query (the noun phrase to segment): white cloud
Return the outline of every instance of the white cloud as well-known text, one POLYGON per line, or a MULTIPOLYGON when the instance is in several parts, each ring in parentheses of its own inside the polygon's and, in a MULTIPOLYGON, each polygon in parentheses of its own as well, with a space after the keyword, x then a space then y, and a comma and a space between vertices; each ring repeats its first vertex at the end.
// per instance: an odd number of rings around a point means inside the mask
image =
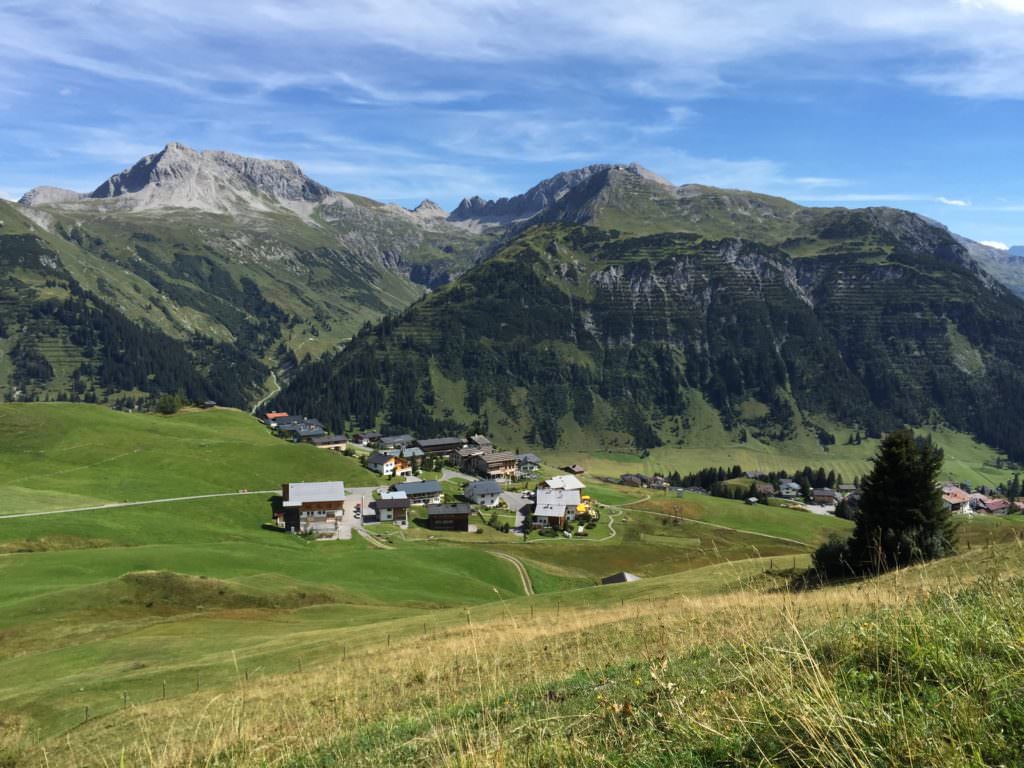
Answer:
POLYGON ((1010 246, 1002 242, 998 241, 994 241, 982 240, 980 243, 991 248, 1003 251, 1009 251, 1010 246))
POLYGON ((938 196, 936 201, 948 206, 959 207, 969 207, 972 203, 961 199, 949 198, 942 196, 938 196))
POLYGON ((180 0, 175 3, 142 0, 113 7, 101 3, 7 4, 0 10, 0 25, 5 31, 0 61, 39 60, 109 78, 132 80, 193 92, 218 93, 212 84, 230 80, 257 85, 308 81, 311 73, 341 69, 373 98, 413 98, 442 101, 454 96, 445 89, 412 89, 369 80, 349 70, 355 61, 374 71, 369 53, 390 50, 429 62, 536 63, 568 57, 620 64, 633 91, 661 99, 728 84, 728 67, 770 56, 806 54, 828 57, 841 46, 855 47, 862 53, 850 62, 852 72, 873 56, 889 57, 894 49, 923 64, 901 73, 908 82, 967 96, 1024 98, 1024 12, 1019 0, 860 0, 855 9, 844 3, 809 0, 751 0, 741 3, 721 3, 716 0, 650 0, 640 8, 612 0, 552 4, 533 0, 390 0, 354 0, 341 6, 328 0, 267 1, 242 9, 227 0, 180 0))

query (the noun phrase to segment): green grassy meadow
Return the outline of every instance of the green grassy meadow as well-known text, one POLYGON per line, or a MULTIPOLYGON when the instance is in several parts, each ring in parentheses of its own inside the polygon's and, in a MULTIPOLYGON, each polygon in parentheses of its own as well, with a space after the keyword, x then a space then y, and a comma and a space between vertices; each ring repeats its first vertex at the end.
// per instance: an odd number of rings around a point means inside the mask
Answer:
POLYGON ((322 479, 343 480, 350 485, 372 485, 375 477, 353 460, 306 445, 294 445, 272 437, 254 418, 233 410, 186 411, 170 416, 117 412, 101 406, 60 403, 0 404, 0 487, 4 488, 0 514, 40 511, 130 501, 252 490, 274 490, 283 482, 322 479))
MULTIPOLYGON (((474 519, 482 533, 441 533, 382 524, 369 529, 391 548, 379 550, 357 535, 350 541, 316 541, 265 529, 271 494, 263 493, 11 518, 22 512, 250 489, 268 491, 289 480, 343 479, 352 486, 375 481, 354 459, 276 440, 249 415, 222 409, 184 412, 171 417, 118 413, 87 404, 0 405, 0 489, 5 502, 0 534, 0 765, 118 764, 125 749, 132 765, 335 765, 339 750, 356 750, 359 764, 491 764, 426 746, 406 761, 392 743, 407 726, 422 739, 421 727, 469 727, 458 709, 508 694, 517 702, 534 690, 561 690, 562 680, 590 666, 622 664, 630 636, 677 654, 685 650, 657 634, 685 620, 689 637, 725 604, 691 602, 739 600, 753 612, 770 610, 792 575, 808 565, 811 550, 833 533, 847 533, 850 523, 828 516, 688 494, 680 496, 589 481, 588 492, 600 503, 600 522, 581 539, 503 534, 474 519), (324 727, 316 733, 291 724, 304 741, 266 742, 283 701, 324 727), (335 726, 387 703, 387 734, 365 719, 351 731, 362 741, 331 741, 335 726), (596 588, 601 578, 622 569, 643 577, 633 584, 596 588), (507 553, 522 562, 537 594, 526 598, 516 567, 494 553, 507 553), (557 643, 560 655, 518 654, 532 643, 557 643), (615 641, 594 632, 605 624, 622 634, 615 641), (434 707, 438 719, 420 720, 421 707, 434 707)), ((991 569, 1011 556, 1024 534, 1024 519, 1015 516, 962 520, 963 562, 991 569)), ((508 764, 545 764, 542 760, 507 759, 508 764)), ((476 744, 480 755, 496 756, 488 745, 476 744)), ((521 701, 524 718, 538 713, 521 701)))

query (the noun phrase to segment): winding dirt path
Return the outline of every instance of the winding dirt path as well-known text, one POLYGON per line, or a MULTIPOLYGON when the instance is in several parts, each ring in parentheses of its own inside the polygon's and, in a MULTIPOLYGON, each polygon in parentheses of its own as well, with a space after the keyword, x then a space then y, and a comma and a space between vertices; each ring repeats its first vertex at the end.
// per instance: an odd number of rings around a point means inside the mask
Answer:
POLYGON ((535 594, 530 576, 523 563, 517 558, 506 553, 495 551, 488 551, 494 556, 512 563, 518 572, 521 579, 525 595, 529 596, 535 594))
POLYGON ((250 411, 251 415, 255 415, 257 410, 281 391, 281 387, 274 371, 271 371, 271 378, 275 389, 266 395, 255 404, 250 411))
POLYGON ((394 547, 381 541, 360 526, 354 528, 358 533, 374 547, 385 550, 393 550, 394 547))

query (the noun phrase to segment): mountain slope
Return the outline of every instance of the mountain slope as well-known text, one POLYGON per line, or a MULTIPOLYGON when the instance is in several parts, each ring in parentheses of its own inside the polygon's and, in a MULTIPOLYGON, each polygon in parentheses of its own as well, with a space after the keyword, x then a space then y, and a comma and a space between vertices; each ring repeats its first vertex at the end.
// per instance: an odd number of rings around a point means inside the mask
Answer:
MULTIPOLYGON (((1024 379, 1016 364, 1024 350, 1024 303, 988 276, 946 230, 912 214, 888 209, 805 209, 756 197, 739 206, 732 201, 739 193, 713 191, 711 200, 679 198, 678 210, 708 212, 696 224, 716 232, 732 218, 737 236, 720 239, 685 232, 630 236, 617 231, 559 223, 536 226, 520 234, 502 252, 392 320, 365 331, 341 354, 301 372, 278 400, 283 407, 316 410, 337 425, 378 422, 428 433, 463 425, 484 425, 509 440, 557 447, 571 433, 595 449, 641 449, 672 442, 684 444, 711 407, 730 439, 780 440, 809 428, 829 440, 825 425, 839 421, 873 433, 904 423, 945 422, 1023 456, 1024 407, 1015 404, 1024 379), (752 218, 754 231, 773 232, 774 245, 743 236, 752 218)), ((595 206, 591 214, 596 221, 622 215, 621 209, 595 206)))
POLYGON ((226 345, 209 344, 197 349, 152 327, 132 322, 119 308, 82 285, 65 266, 67 262, 96 269, 97 264, 88 264, 88 255, 42 231, 10 203, 0 202, 0 367, 4 399, 34 399, 51 395, 92 400, 123 395, 142 396, 179 391, 194 400, 211 398, 226 402, 244 402, 250 395, 246 384, 266 377, 266 369, 226 345))
MULTIPOLYGON (((113 176, 88 195, 43 186, 25 194, 19 208, 60 253, 61 265, 80 286, 118 309, 131 322, 174 338, 196 352, 230 345, 249 369, 239 391, 253 391, 263 383, 268 366, 286 370, 307 354, 315 357, 344 343, 362 324, 409 305, 429 286, 439 286, 477 260, 491 239, 447 222, 431 203, 412 211, 333 191, 306 176, 294 163, 243 157, 222 152, 198 152, 174 143, 113 176)), ((55 380, 38 394, 67 392, 55 380)), ((244 398, 229 401, 243 406, 244 398)))
POLYGON ((972 258, 982 265, 986 271, 1009 288, 1019 296, 1024 297, 1024 250, 1015 254, 1012 248, 1008 251, 995 248, 961 237, 957 236, 957 240, 966 248, 972 258))

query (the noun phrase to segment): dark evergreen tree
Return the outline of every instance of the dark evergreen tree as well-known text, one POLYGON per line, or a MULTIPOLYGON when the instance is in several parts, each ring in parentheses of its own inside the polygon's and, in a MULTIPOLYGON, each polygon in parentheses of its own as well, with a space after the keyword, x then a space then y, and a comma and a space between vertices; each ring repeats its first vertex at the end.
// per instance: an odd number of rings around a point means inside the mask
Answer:
POLYGON ((928 439, 916 438, 911 430, 902 429, 891 433, 884 439, 873 461, 873 469, 865 479, 854 531, 846 544, 845 561, 856 573, 876 573, 945 556, 955 552, 956 530, 949 511, 944 508, 937 480, 943 464, 943 452, 928 439))

